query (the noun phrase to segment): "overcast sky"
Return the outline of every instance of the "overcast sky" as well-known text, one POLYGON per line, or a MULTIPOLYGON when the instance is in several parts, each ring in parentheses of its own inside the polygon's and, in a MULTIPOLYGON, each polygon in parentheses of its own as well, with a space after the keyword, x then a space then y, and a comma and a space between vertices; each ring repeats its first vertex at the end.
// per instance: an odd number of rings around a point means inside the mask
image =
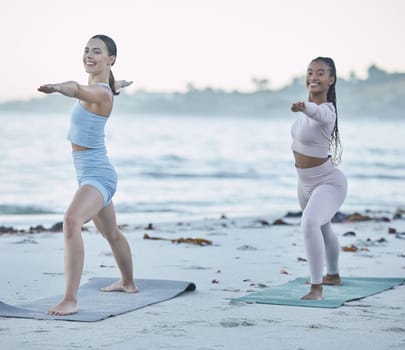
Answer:
POLYGON ((215 88, 253 90, 252 77, 269 79, 271 88, 279 88, 289 83, 292 78, 304 74, 310 59, 320 55, 334 58, 340 76, 347 78, 352 71, 364 78, 369 65, 374 64, 390 72, 405 72, 405 0, 341 0, 337 1, 313 0, 99 0, 78 1, 34 0, 1 0, 0 27, 2 38, 0 73, 0 102, 11 99, 23 99, 41 96, 35 91, 40 84, 70 80, 86 83, 87 79, 81 61, 83 49, 91 35, 102 33, 111 36, 118 45, 118 58, 113 70, 117 79, 133 80, 134 84, 129 92, 139 89, 154 91, 184 90, 190 81, 198 88, 211 87, 215 88))

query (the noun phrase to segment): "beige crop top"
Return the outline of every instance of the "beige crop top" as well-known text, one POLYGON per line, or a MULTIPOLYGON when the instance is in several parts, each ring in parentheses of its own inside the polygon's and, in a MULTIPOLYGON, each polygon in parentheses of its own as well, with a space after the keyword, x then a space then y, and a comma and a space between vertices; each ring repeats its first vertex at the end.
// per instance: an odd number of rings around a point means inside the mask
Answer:
POLYGON ((313 157, 324 158, 328 157, 329 151, 329 147, 331 140, 331 136, 336 120, 336 114, 335 109, 332 103, 323 103, 319 105, 311 102, 305 102, 305 111, 298 118, 291 127, 292 145, 293 150, 302 154, 313 157))

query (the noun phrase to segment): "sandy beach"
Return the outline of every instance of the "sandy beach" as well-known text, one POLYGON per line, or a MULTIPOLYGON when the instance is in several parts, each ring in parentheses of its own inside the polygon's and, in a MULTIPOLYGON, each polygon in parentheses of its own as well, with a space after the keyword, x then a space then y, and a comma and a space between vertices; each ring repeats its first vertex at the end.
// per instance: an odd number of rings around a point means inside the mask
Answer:
MULTIPOLYGON (((193 281, 197 286, 197 290, 168 301, 94 323, 0 318, 0 336, 2 349, 192 349, 204 350, 231 349, 284 349, 305 350, 328 349, 405 349, 405 285, 361 300, 350 302, 337 309, 326 309, 235 303, 231 299, 264 288, 286 283, 298 277, 306 277, 308 272, 298 218, 279 218, 289 225, 275 225, 273 218, 264 216, 243 218, 219 217, 215 219, 166 223, 148 223, 122 225, 132 247, 136 277, 193 281), (174 243, 170 241, 182 237, 202 238, 213 243, 204 246, 187 243, 174 243), (168 240, 144 240, 144 234, 168 240)), ((62 293, 64 287, 63 264, 63 233, 42 232, 33 234, 25 233, 0 235, 0 261, 1 265, 0 300, 9 304, 16 305, 43 297, 62 293)), ((334 227, 342 247, 351 248, 341 252, 341 276, 403 277, 405 273, 405 216, 393 220, 393 213, 370 213, 371 220, 335 223, 334 227)), ((82 283, 93 277, 119 277, 107 244, 90 223, 84 233, 86 257, 82 283)))

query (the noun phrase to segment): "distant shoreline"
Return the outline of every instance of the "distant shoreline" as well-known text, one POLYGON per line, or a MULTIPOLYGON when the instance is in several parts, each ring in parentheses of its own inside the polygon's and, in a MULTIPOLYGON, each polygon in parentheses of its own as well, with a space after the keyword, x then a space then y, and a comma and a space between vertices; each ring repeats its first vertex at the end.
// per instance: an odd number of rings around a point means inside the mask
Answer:
MULTIPOLYGON (((115 113, 129 113, 133 115, 142 115, 203 116, 210 117, 225 116, 262 117, 277 117, 288 113, 290 103, 295 100, 306 98, 306 90, 304 84, 304 77, 299 77, 292 80, 290 84, 280 89, 272 89, 266 84, 257 85, 257 90, 252 92, 228 91, 208 87, 204 89, 196 89, 191 84, 186 92, 150 92, 139 90, 132 94, 122 93, 118 98, 119 103, 115 105, 115 113)), ((353 76, 350 80, 338 79, 337 87, 338 101, 338 111, 340 116, 350 116, 350 118, 359 118, 404 119, 405 101, 403 97, 405 92, 405 73, 388 73, 375 66, 371 66, 368 71, 368 78, 363 80, 353 76)), ((50 95, 44 97, 4 102, 0 104, 0 114, 7 113, 35 112, 40 113, 66 113, 72 105, 72 101, 58 95, 50 95)))
MULTIPOLYGON (((206 222, 222 220, 225 222, 230 220, 247 221, 255 221, 259 227, 266 226, 290 225, 299 223, 302 212, 288 211, 283 215, 276 216, 268 214, 262 214, 243 216, 229 216, 222 214, 215 217, 198 218, 186 217, 153 219, 148 217, 142 220, 119 222, 119 225, 125 227, 133 225, 137 226, 141 225, 152 228, 155 222, 164 225, 172 225, 204 221, 206 222)), ((9 223, 8 225, 1 222, 1 215, 0 218, 0 236, 10 234, 32 234, 48 232, 55 233, 62 232, 62 221, 54 221, 58 218, 62 220, 64 214, 54 214, 43 217, 47 219, 41 221, 40 215, 33 215, 30 222, 27 220, 26 224, 18 226, 9 223)), ((405 208, 399 208, 394 212, 368 210, 345 213, 340 211, 336 213, 332 221, 335 224, 340 224, 360 222, 392 222, 405 219, 405 208)), ((83 226, 84 231, 93 226, 91 222, 83 226)), ((126 215, 128 220, 130 215, 126 215)))

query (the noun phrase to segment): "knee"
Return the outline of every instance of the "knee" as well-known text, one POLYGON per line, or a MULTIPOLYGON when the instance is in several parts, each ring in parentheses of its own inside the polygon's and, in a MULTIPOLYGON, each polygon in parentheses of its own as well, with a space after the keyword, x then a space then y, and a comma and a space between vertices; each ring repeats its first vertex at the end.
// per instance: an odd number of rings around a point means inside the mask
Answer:
POLYGON ((76 216, 69 213, 65 213, 63 223, 63 230, 66 238, 70 238, 74 235, 81 232, 81 228, 83 224, 83 222, 77 217, 76 216))
POLYGON ((110 232, 101 232, 102 236, 111 244, 113 244, 121 239, 123 236, 118 227, 116 228, 110 232))
POLYGON ((315 232, 320 232, 321 228, 321 224, 319 220, 316 217, 308 216, 303 215, 301 221, 301 227, 304 237, 309 237, 315 232))

